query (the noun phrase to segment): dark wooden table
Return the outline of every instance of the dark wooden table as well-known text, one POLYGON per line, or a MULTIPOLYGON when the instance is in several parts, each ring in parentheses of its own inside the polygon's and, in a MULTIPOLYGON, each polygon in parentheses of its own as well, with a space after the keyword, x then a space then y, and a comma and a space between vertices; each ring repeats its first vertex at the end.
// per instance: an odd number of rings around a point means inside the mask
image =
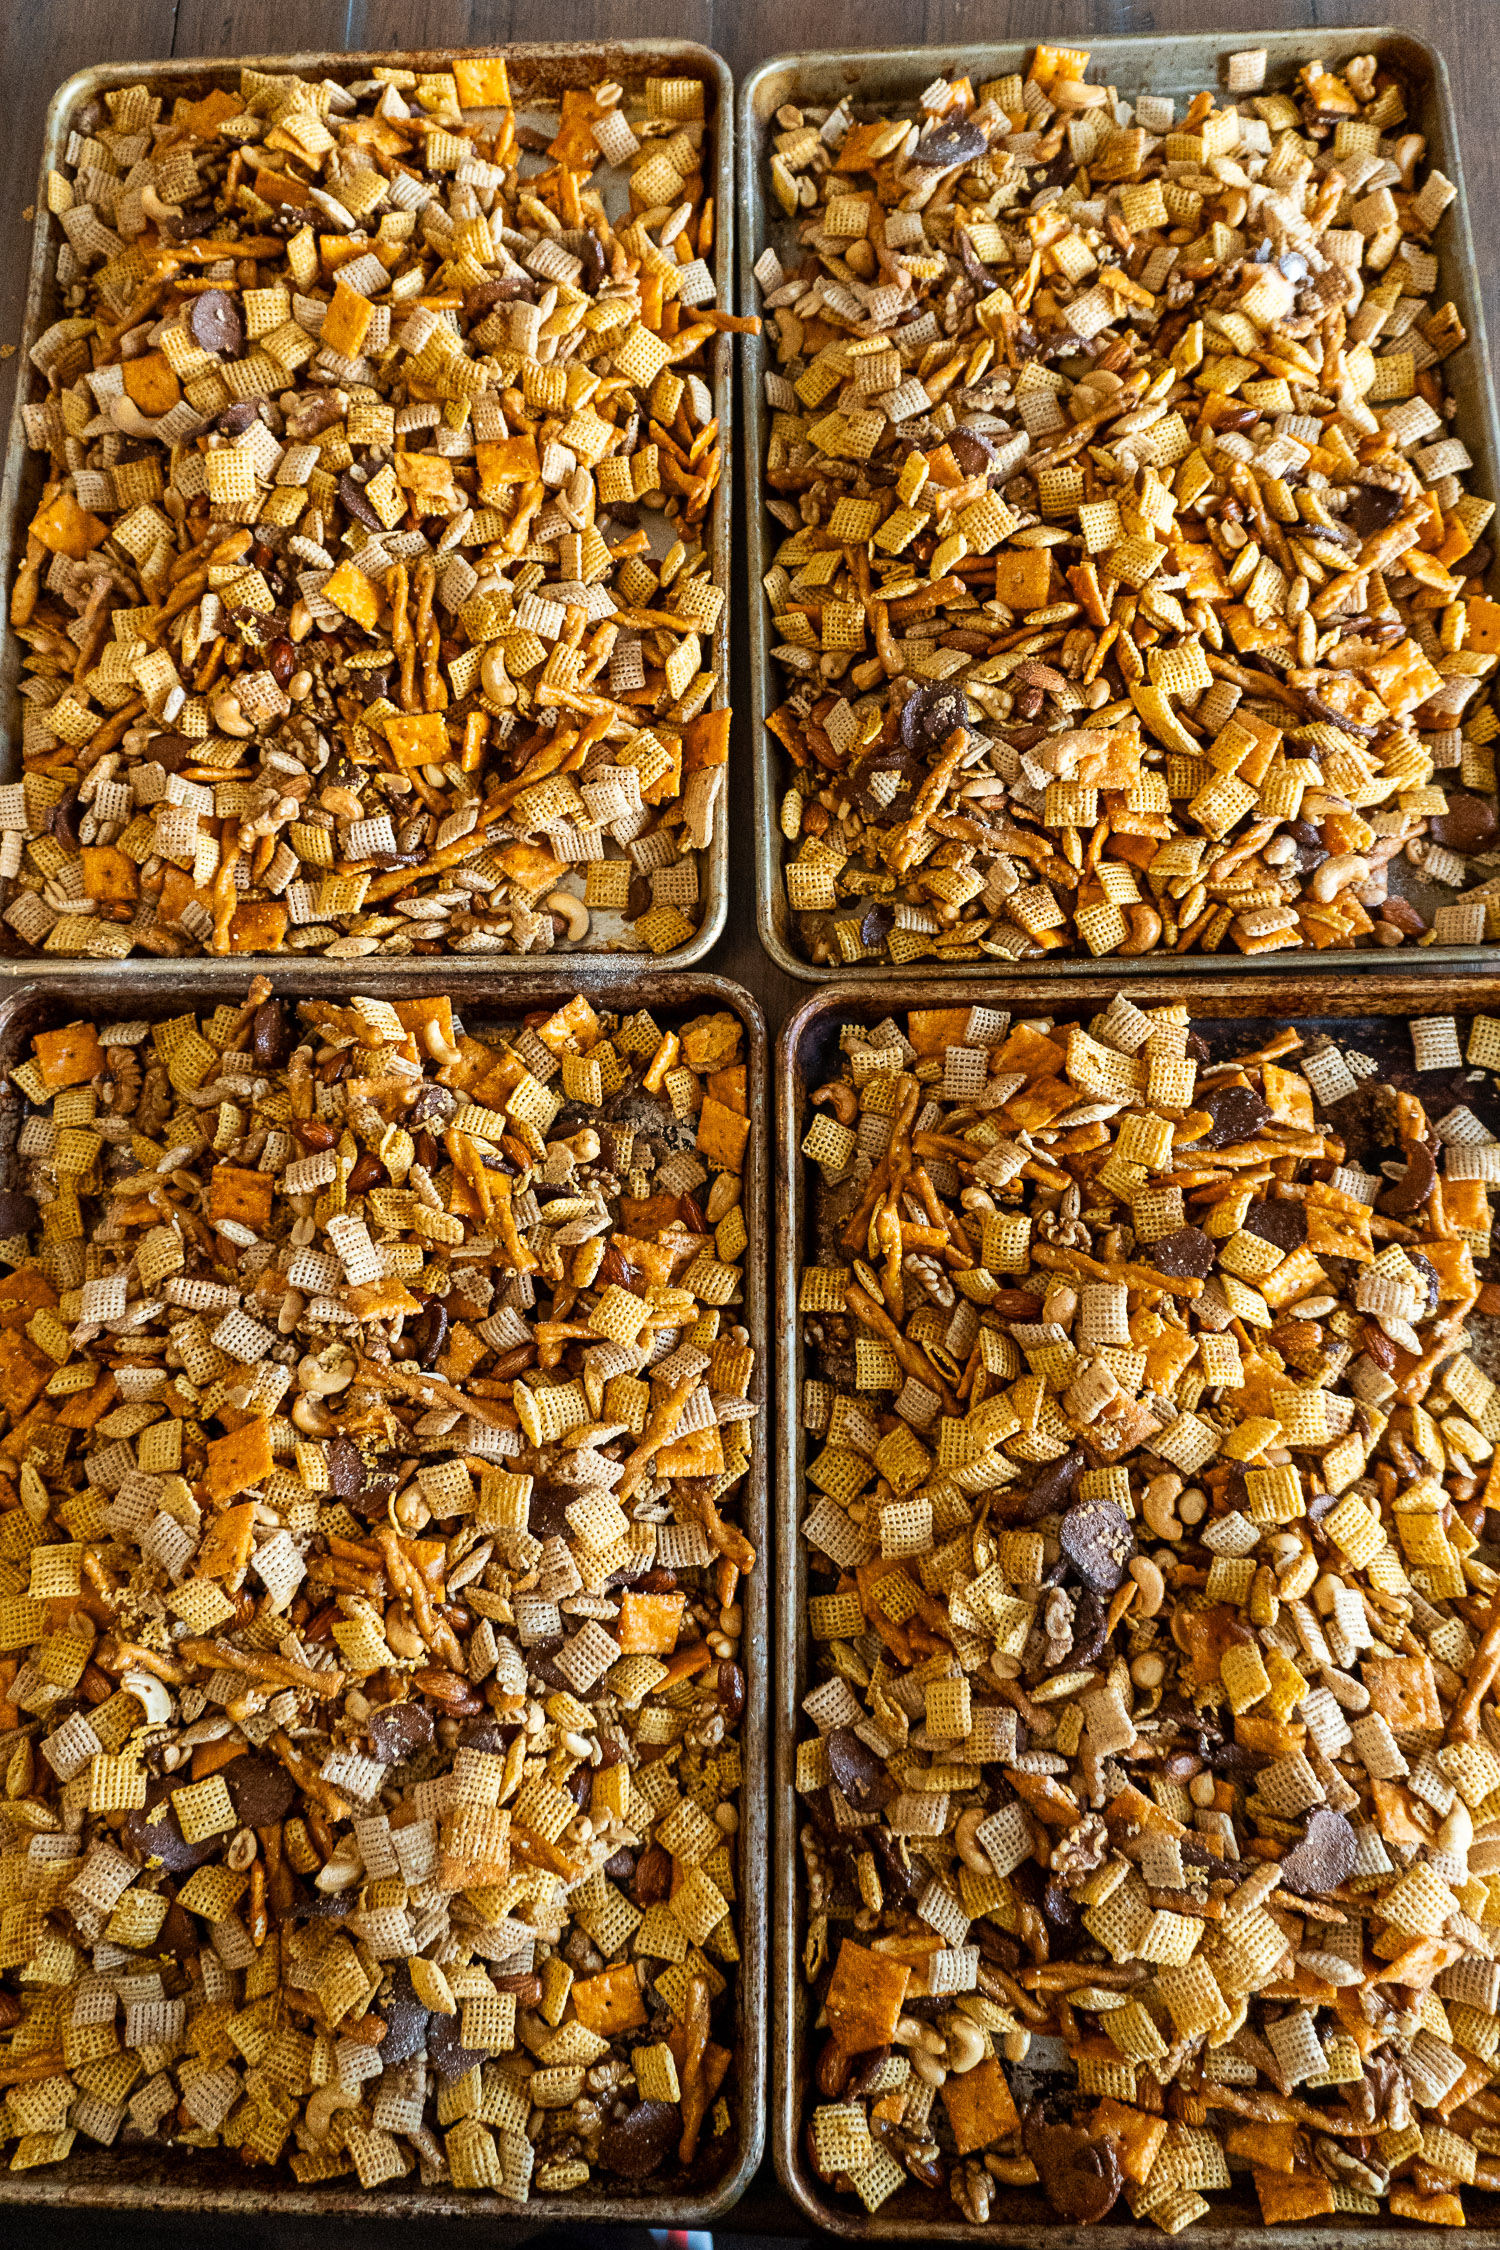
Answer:
MULTIPOLYGON (((1498 0, 1407 0, 1396 10, 1372 0, 902 0, 579 0, 10 0, 0 32, 8 130, 0 144, 0 206, 14 226, 0 270, 0 341, 19 335, 30 240, 21 212, 35 197, 43 115, 55 86, 80 67, 106 61, 470 44, 661 35, 691 38, 718 49, 738 79, 766 57, 802 48, 911 46, 1150 33, 1207 32, 1231 34, 1393 22, 1430 40, 1446 58, 1452 75, 1487 316, 1500 318, 1500 163, 1493 117, 1493 36, 1500 18, 1498 0)), ((708 965, 754 991, 773 1031, 809 989, 783 975, 760 950, 755 921, 748 662, 743 643, 735 655, 734 702, 745 718, 736 729, 731 788, 731 885, 728 929, 708 965)), ((124 2222, 49 2211, 45 2250, 92 2250, 105 2226, 114 2250, 204 2243, 205 2226, 166 2214, 124 2222)), ((222 2250, 351 2250, 365 2226, 288 2220, 273 2224, 212 2224, 222 2250)), ((777 2186, 768 2160, 734 2217, 733 2237, 803 2238, 806 2224, 777 2186)), ((519 2243, 536 2228, 485 2225, 485 2239, 519 2243)), ((748 596, 742 555, 736 558, 735 614, 743 617, 748 596)), ((0 415, 9 416, 13 363, 0 386, 0 415)), ((737 475, 736 510, 745 498, 737 475)))

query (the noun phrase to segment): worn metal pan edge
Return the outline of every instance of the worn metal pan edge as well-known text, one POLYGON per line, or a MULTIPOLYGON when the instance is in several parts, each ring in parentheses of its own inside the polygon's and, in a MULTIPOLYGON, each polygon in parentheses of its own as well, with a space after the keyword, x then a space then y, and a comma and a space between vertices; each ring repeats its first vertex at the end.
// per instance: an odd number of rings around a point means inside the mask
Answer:
MULTIPOLYGON (((1104 974, 1104 963, 1066 979, 976 978, 939 984, 923 979, 830 983, 802 1001, 783 1023, 774 1058, 777 1105, 774 1155, 777 1172, 775 1318, 777 1357, 777 1429, 774 1512, 777 1561, 773 1779, 775 1847, 772 1983, 772 2157, 781 2184, 817 2229, 859 2241, 996 2243, 1019 2250, 1079 2250, 1106 2242, 1114 2250, 1149 2250, 1160 2230, 1128 2221, 1083 2229, 1050 2220, 1038 2190, 998 2189, 989 2222, 979 2229, 955 2217, 870 2214, 831 2202, 806 2164, 802 2144, 810 2026, 801 1966, 799 1812, 794 1786, 799 1709, 804 1686, 806 1571, 800 1524, 804 1464, 800 1412, 802 1361, 799 1297, 804 1235, 810 1200, 801 1143, 809 1121, 807 1053, 824 1026, 867 1022, 923 1005, 974 1006, 1058 1014, 1073 1008, 1103 1008, 1119 994, 1145 1007, 1185 1002, 1200 1019, 1269 1016, 1291 1021, 1418 1014, 1432 1007, 1432 979, 1402 966, 1361 981, 1309 970, 1290 1008, 1286 980, 1263 974, 1222 975, 1213 989, 1104 974)), ((1377 2225, 1333 2218, 1276 2230, 1288 2250, 1313 2250, 1332 2236, 1348 2250, 1374 2250, 1415 2228, 1394 2220, 1377 2225)), ((1220 2202, 1190 2230, 1192 2242, 1217 2250, 1239 2250, 1246 2230, 1264 2223, 1254 2202, 1220 2202)), ((1500 2250, 1500 2196, 1479 2195, 1465 2239, 1473 2250, 1500 2250)), ((1500 1011, 1500 958, 1465 981, 1456 996, 1464 1009, 1500 1011)), ((905 2211, 915 2190, 897 2191, 905 2211)))
MULTIPOLYGON (((228 2153, 145 2148, 72 2154, 61 2165, 17 2173, 0 2166, 0 2208, 176 2209, 274 2218, 284 2213, 592 2225, 636 2223, 697 2229, 722 2218, 744 2193, 762 2158, 766 2131, 769 1905, 764 1870, 770 1853, 771 1545, 769 1512, 771 1395, 766 1257, 770 1220, 768 1036, 760 1005, 742 985, 710 972, 649 974, 599 983, 574 977, 567 963, 541 973, 528 961, 525 972, 487 990, 475 979, 462 985, 463 1006, 499 1019, 558 1004, 581 988, 602 1005, 683 1014, 705 1006, 728 1009, 742 1020, 747 1034, 750 1130, 745 1177, 746 1252, 744 1320, 757 1356, 756 1396, 762 1421, 740 1512, 759 1565, 743 1585, 747 1695, 742 1737, 743 1767, 738 1913, 736 2152, 726 2174, 700 2195, 646 2191, 637 2197, 589 2190, 519 2204, 496 2196, 410 2186, 362 2191, 347 2178, 311 2188, 263 2170, 250 2172, 228 2153)), ((162 1018, 174 1002, 160 980, 125 962, 74 969, 72 976, 12 977, 0 988, 0 1074, 12 1067, 17 1042, 45 1013, 67 1008, 97 1019, 162 1018)), ((194 1003, 241 998, 254 965, 207 961, 191 995, 194 1003)), ((404 961, 392 964, 379 989, 384 998, 418 997, 449 981, 404 961)), ((261 969, 276 994, 293 1001, 310 996, 305 978, 272 957, 261 969)), ((344 994, 361 982, 344 975, 344 994)))
MULTIPOLYGON (((22 406, 31 402, 29 351, 52 316, 50 272, 61 230, 47 206, 47 177, 66 147, 70 118, 83 102, 142 79, 156 90, 182 88, 194 80, 232 78, 242 69, 334 76, 377 65, 437 71, 459 57, 502 56, 539 94, 597 83, 601 76, 644 76, 652 63, 689 69, 713 87, 714 272, 720 309, 732 308, 733 282, 735 80, 725 60, 712 48, 692 40, 646 37, 581 43, 519 42, 438 47, 175 58, 94 65, 75 72, 56 89, 46 111, 17 374, 0 485, 0 586, 12 585, 25 544, 22 508, 30 486, 40 489, 36 458, 28 447, 22 406)), ((656 957, 642 951, 584 949, 546 956, 628 974, 655 961, 668 972, 701 963, 724 932, 728 908, 728 804, 721 804, 712 843, 701 856, 706 892, 702 919, 687 944, 656 957)), ((713 581, 725 591, 725 607, 713 635, 716 709, 729 701, 733 476, 725 469, 715 495, 712 527, 713 581)), ((18 687, 21 645, 8 633, 0 639, 0 779, 19 777, 18 687)), ((721 333, 713 345, 712 388, 726 462, 732 457, 734 397, 732 336, 721 333)), ((535 956, 495 954, 476 957, 498 978, 521 977, 535 969, 535 956)), ((378 955, 352 965, 383 984, 398 962, 378 955)), ((51 967, 45 956, 0 952, 0 969, 51 967)), ((322 957, 268 954, 242 957, 259 965, 322 957)), ((175 973, 188 962, 147 957, 139 965, 175 973)), ((440 956, 444 971, 469 956, 440 956)), ((0 926, 0 946, 17 942, 0 926)))
MULTIPOLYGON (((1430 96, 1429 153, 1458 189, 1441 252, 1441 288, 1455 300, 1469 335, 1453 388, 1461 404, 1457 421, 1490 497, 1500 499, 1500 423, 1449 69, 1439 48, 1417 32, 1390 23, 1362 26, 1162 35, 1080 36, 1098 67, 1115 67, 1127 89, 1217 84, 1223 57, 1242 48, 1268 48, 1268 78, 1316 55, 1334 63, 1372 49, 1426 80, 1430 96)), ((804 983, 880 987, 909 973, 898 965, 816 964, 799 951, 782 879, 783 845, 777 814, 783 759, 764 722, 779 700, 761 585, 774 550, 761 497, 767 424, 763 376, 770 363, 764 336, 743 338, 745 497, 754 760, 757 925, 762 947, 785 973, 804 983)), ((874 80, 883 98, 909 98, 949 66, 985 78, 1024 68, 1035 37, 1000 43, 951 42, 914 48, 788 52, 765 60, 744 78, 739 89, 737 161, 741 310, 755 312, 761 296, 752 271, 764 244, 767 213, 763 156, 773 108, 817 80, 819 98, 874 80)), ((1153 977, 1177 972, 1264 973, 1280 964, 1299 973, 1405 966, 1407 957, 1351 948, 1280 956, 1151 956, 1128 962, 1128 973, 1153 977)), ((995 961, 997 975, 1087 975, 1090 963, 1084 955, 1020 964, 995 961)), ((1478 967, 1500 957, 1492 945, 1424 949, 1423 959, 1478 967)), ((922 964, 924 977, 942 983, 986 973, 978 964, 922 964)))

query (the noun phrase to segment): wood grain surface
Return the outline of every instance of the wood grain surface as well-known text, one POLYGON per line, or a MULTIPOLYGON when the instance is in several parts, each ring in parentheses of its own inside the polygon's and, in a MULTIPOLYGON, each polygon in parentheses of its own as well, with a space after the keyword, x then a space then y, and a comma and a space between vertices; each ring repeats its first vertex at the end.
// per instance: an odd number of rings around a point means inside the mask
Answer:
MULTIPOLYGON (((31 239, 21 213, 35 199, 43 116, 54 89, 78 68, 110 60, 464 45, 671 35, 717 47, 738 80, 766 57, 808 47, 961 47, 964 42, 1182 32, 1237 34, 1305 28, 1333 30, 1385 20, 1430 41, 1448 61, 1455 96, 1487 318, 1496 327, 1500 276, 1500 166, 1490 100, 1498 0, 1405 0, 1398 11, 1373 0, 1047 0, 742 0, 174 0, 10 0, 0 32, 7 128, 0 142, 0 209, 10 221, 0 259, 0 341, 19 336, 31 239)), ((728 929, 706 966, 743 982, 758 996, 773 1032, 810 989, 783 976, 760 950, 755 923, 748 662, 741 646, 734 664, 735 731, 730 793, 731 875, 728 929)), ((160 2213, 154 2220, 115 2221, 58 2211, 46 2214, 47 2250, 96 2250, 104 2226, 114 2250, 171 2250, 205 2241, 206 2225, 160 2213)), ((340 2250, 370 2241, 370 2227, 282 2220, 256 2225, 211 2222, 215 2250, 340 2250)), ((749 2235, 802 2240, 807 2226, 776 2185, 768 2161, 717 2243, 724 2250, 749 2235)), ((531 2225, 485 2225, 485 2240, 517 2243, 538 2232, 549 2214, 538 2210, 531 2225)), ((743 616, 749 597, 742 554, 736 553, 735 615, 743 616)), ((14 362, 0 372, 0 412, 8 421, 14 362)), ((737 523, 745 496, 737 473, 737 523)))

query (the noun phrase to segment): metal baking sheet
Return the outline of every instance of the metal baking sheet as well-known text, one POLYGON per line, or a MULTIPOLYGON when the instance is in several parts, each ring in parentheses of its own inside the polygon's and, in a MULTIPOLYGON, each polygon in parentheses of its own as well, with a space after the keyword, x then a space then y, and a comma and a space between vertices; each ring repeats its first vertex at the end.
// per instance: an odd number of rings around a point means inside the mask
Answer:
MULTIPOLYGON (((1092 77, 1114 83, 1127 101, 1147 92, 1181 97, 1224 84, 1224 59, 1242 49, 1268 49, 1267 90, 1288 87, 1300 67, 1317 56, 1334 68, 1356 54, 1374 52, 1405 80, 1413 107, 1408 126, 1426 135, 1428 157, 1460 191, 1438 236, 1439 296, 1453 298, 1468 332, 1468 344, 1444 364, 1458 411, 1453 426, 1475 457, 1474 485, 1486 497, 1500 498, 1500 431, 1449 72, 1441 53, 1416 34, 1386 26, 1117 37, 1070 33, 1090 49, 1092 77)), ((1036 39, 891 50, 810 52, 773 57, 745 78, 739 96, 738 176, 742 310, 756 311, 762 298, 752 270, 763 249, 785 226, 766 189, 767 160, 777 110, 787 103, 831 104, 852 95, 858 113, 913 101, 935 77, 969 75, 978 82, 1025 69, 1036 39)), ((772 356, 765 335, 745 338, 746 476, 758 922, 762 945, 785 972, 805 982, 888 983, 908 972, 894 965, 821 965, 810 960, 785 894, 779 808, 790 765, 764 723, 781 700, 762 583, 783 533, 762 505, 768 415, 763 386, 772 356)), ((1254 956, 1162 954, 1129 961, 1129 974, 1307 973, 1394 965, 1393 957, 1374 947, 1254 956)), ((1422 882, 1414 868, 1399 858, 1393 883, 1426 913, 1455 894, 1422 882)), ((1497 958, 1493 946, 1424 947, 1423 962, 1476 965, 1497 958)), ((1088 956, 1080 953, 1017 965, 1020 973, 1054 976, 1087 974, 1088 956)), ((923 962, 929 980, 975 973, 973 963, 949 970, 923 962)))
MULTIPOLYGON (((1121 995, 1147 1008, 1182 1002, 1216 1054, 1255 1043, 1290 1021, 1306 1034, 1321 1030, 1370 1052, 1383 1070, 1414 1091, 1450 1090, 1460 1075, 1415 1077, 1405 1019, 1458 1005, 1461 1013, 1500 1012, 1500 968, 1466 975, 1458 992, 1449 978, 1404 970, 1356 981, 1322 972, 1304 974, 1297 986, 1263 973, 1179 981, 1101 975, 1043 978, 842 982, 807 999, 783 1025, 776 1053, 778 1205, 776 1227, 777 1442, 774 1516, 777 1559, 773 1790, 776 1839, 772 1985, 772 2153, 780 2181, 816 2227, 830 2234, 864 2241, 993 2243, 1023 2250, 1084 2250, 1092 2239, 1119 2250, 1151 2250, 1160 2230, 1122 2218, 1097 2232, 1056 2222, 1039 2190, 996 2187, 990 2222, 978 2229, 958 2218, 947 2200, 909 2182, 874 2214, 832 2201, 805 2159, 804 2136, 809 2042, 814 2033, 802 1968, 800 1805, 794 1787, 800 1704, 807 1685, 806 1556, 800 1533, 807 1448, 801 1421, 803 1358, 798 1300, 818 1184, 800 1146, 812 1116, 808 1095, 837 1072, 840 1029, 931 1004, 1007 1009, 1014 1015, 1089 1016, 1121 995)), ((1238 2250, 1245 2232, 1265 2223, 1243 2172, 1190 2233, 1205 2250, 1238 2250)), ((1333 2233, 1350 2250, 1377 2250, 1409 2228, 1395 2219, 1369 2224, 1337 2219, 1277 2229, 1288 2250, 1313 2250, 1333 2233)), ((1477 2250, 1500 2250, 1500 2197, 1472 2189, 1467 2242, 1477 2250)), ((1492 1371, 1496 1362, 1485 1322, 1473 1349, 1492 1371)))
MULTIPOLYGON (((28 447, 22 408, 46 394, 28 361, 31 347, 60 312, 54 269, 62 225, 47 209, 46 176, 63 160, 74 117, 110 90, 142 82, 169 99, 237 85, 242 68, 346 81, 369 76, 374 65, 438 72, 460 57, 504 57, 520 122, 544 123, 564 92, 613 79, 631 96, 652 76, 691 76, 704 82, 711 143, 710 180, 715 209, 713 268, 719 309, 732 309, 734 79, 721 56, 691 40, 644 38, 576 44, 517 44, 355 52, 335 51, 112 63, 75 72, 53 95, 45 125, 18 374, 0 491, 0 586, 10 588, 25 550, 27 523, 40 502, 45 458, 28 447)), ((733 404, 733 338, 726 332, 713 339, 711 385, 725 464, 711 510, 712 579, 727 597, 713 634, 714 709, 729 699, 733 404)), ((576 945, 555 945, 547 955, 441 955, 442 974, 459 990, 536 974, 538 959, 582 960, 595 972, 628 976, 653 957, 605 930, 576 945)), ((703 917, 689 942, 655 958, 665 970, 683 969, 703 959, 723 932, 728 902, 728 809, 721 801, 712 842, 699 856, 703 917)), ((22 676, 21 645, 7 634, 0 642, 0 783, 18 779, 22 771, 18 687, 22 676)), ((399 962, 379 955, 353 963, 292 954, 244 956, 259 965, 296 959, 307 992, 347 989, 351 967, 381 989, 399 962)), ((138 958, 130 963, 194 990, 207 989, 216 957, 138 958)), ((39 969, 50 976, 59 962, 23 952, 9 929, 0 925, 0 976, 39 969)))
MULTIPOLYGON (((695 2193, 675 2192, 646 2183, 636 2196, 597 2189, 519 2202, 410 2181, 364 2192, 352 2178, 304 2187, 288 2174, 244 2166, 232 2152, 137 2146, 100 2150, 80 2141, 62 2164, 19 2173, 0 2166, 0 2210, 55 2207, 241 2214, 273 2221, 283 2213, 483 2222, 528 2220, 539 2227, 634 2223, 685 2228, 710 2227, 742 2196, 760 2162, 765 2138, 767 2005, 769 1978, 767 1863, 770 1851, 769 1766, 769 1402, 767 1263, 769 1218, 767 1034, 759 1005, 744 987, 710 973, 590 980, 589 994, 598 1005, 627 1012, 645 1008, 669 1027, 708 1007, 730 1010, 746 1027, 749 1136, 745 1174, 746 1254, 744 1320, 758 1359, 752 1394, 761 1407, 759 1436, 739 1507, 743 1526, 758 1555, 758 1567, 742 1584, 747 1699, 742 1731, 741 1852, 738 1876, 737 2050, 729 2093, 734 2132, 722 2175, 695 2193)), ((182 1009, 184 994, 126 963, 30 982, 14 978, 0 994, 0 1075, 15 1067, 34 1032, 78 1018, 157 1021, 182 1009)), ((521 1015, 558 1006, 579 988, 565 964, 542 975, 528 963, 527 972, 494 989, 471 983, 454 996, 474 1029, 511 1023, 521 1015)), ((206 963, 214 971, 190 995, 195 1008, 242 1001, 252 970, 206 963)), ((385 999, 415 998, 449 982, 408 963, 392 963, 378 989, 385 999)), ((294 1002, 308 996, 303 979, 272 964, 264 972, 274 993, 294 1002)), ((0 2241, 20 2241, 23 2222, 0 2220, 0 2241)))

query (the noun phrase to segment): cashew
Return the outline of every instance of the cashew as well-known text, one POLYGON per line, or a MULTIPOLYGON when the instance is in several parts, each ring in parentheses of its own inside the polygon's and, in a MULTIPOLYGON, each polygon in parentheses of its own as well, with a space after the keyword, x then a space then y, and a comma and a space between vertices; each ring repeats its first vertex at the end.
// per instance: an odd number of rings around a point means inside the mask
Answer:
POLYGON ((961 1815, 956 1826, 954 1840, 956 1849, 962 1863, 976 1873, 991 1875, 993 1871, 990 1861, 977 1840, 978 1830, 987 1816, 982 1808, 970 1808, 961 1815))
POLYGON ((956 2012, 946 2020, 944 2027, 947 2045, 947 2063, 949 2071, 957 2075, 965 2074, 985 2060, 988 2050, 988 2041, 980 2026, 969 2016, 956 2012))
POLYGON ((341 2110, 358 2107, 358 2092, 347 2090, 337 2078, 316 2090, 309 2096, 304 2115, 305 2126, 315 2142, 322 2142, 330 2131, 334 2115, 341 2110))
POLYGON ((1352 883, 1368 881, 1372 871, 1368 862, 1361 854, 1345 853, 1332 856, 1321 864, 1314 873, 1309 888, 1314 900, 1322 904, 1330 903, 1341 891, 1352 883))
POLYGON ((1183 1536, 1183 1526, 1174 1513, 1174 1504, 1183 1487, 1181 1478, 1171 1471, 1152 1479, 1142 1500, 1142 1513, 1149 1528, 1157 1538, 1175 1542, 1183 1536))
POLYGON ((902 2016, 898 2021, 894 2035, 894 2044, 912 2047, 933 2056, 944 2052, 944 2040, 934 2027, 912 2016, 902 2016))
POLYGON ((110 399, 106 410, 108 418, 115 428, 124 434, 137 439, 154 440, 159 438, 162 418, 152 418, 144 415, 134 400, 127 395, 121 394, 110 399))
POLYGON ((383 1627, 385 1639, 395 1654, 402 1659, 417 1659, 426 1655, 426 1645, 400 1604, 392 1603, 386 1611, 383 1627))
POLYGON ((1162 937, 1163 924, 1161 914, 1149 902, 1142 901, 1128 908, 1125 915, 1130 936, 1115 949, 1122 956, 1135 956, 1150 952, 1158 946, 1162 937))
POLYGON ((948 2075, 948 2069, 936 2056, 921 2048, 915 2048, 910 2057, 911 2068, 914 2074, 935 2089, 941 2088, 948 2075))
POLYGON ((135 1697, 142 1705, 146 1721, 151 1724, 165 1723, 170 1719, 172 1708, 171 1697, 164 1683, 137 1669, 130 1669, 122 1675, 120 1683, 122 1689, 135 1697))
POLYGON ((1023 2025, 1007 2031, 1004 2036, 1003 2051, 1006 2060, 1014 2065, 1024 2062, 1029 2052, 1032 2036, 1029 2028, 1023 2025))
POLYGON ((1165 1595, 1165 1586, 1161 1570, 1155 1562, 1147 1556, 1137 1555, 1130 1561, 1129 1570, 1139 1589, 1132 1613, 1138 1619, 1151 1618, 1159 1612, 1165 1595))
POLYGON ((1425 136, 1414 132, 1397 138, 1391 151, 1391 159, 1400 170, 1400 186, 1404 192, 1411 192, 1414 186, 1416 169, 1425 155, 1426 145, 1425 136))
POLYGON ((431 1512, 418 1487, 413 1485, 389 1500, 387 1506, 388 1520, 400 1534, 414 1536, 420 1533, 431 1520, 431 1512))
POLYGON ((818 1089, 810 1098, 814 1106, 830 1106, 838 1123, 851 1128, 857 1123, 859 1109, 858 1095, 853 1087, 841 1081, 834 1081, 818 1089))
POLYGON ((487 647, 480 668, 481 687, 486 699, 503 708, 513 705, 517 699, 517 689, 508 677, 503 644, 496 642, 487 647))
POLYGON ((346 1389, 353 1381, 357 1364, 353 1353, 348 1346, 336 1341, 315 1355, 307 1355, 299 1363, 297 1374, 299 1389, 316 1397, 332 1396, 346 1389))
POLYGON ((164 201, 149 183, 140 190, 142 210, 146 218, 159 228, 164 225, 173 224, 182 218, 182 213, 178 207, 164 201))
POLYGON ((238 738, 248 737, 254 734, 254 723, 245 716, 236 696, 228 690, 223 690, 210 697, 210 715, 214 725, 221 733, 238 738))
POLYGON ((297 1429, 308 1436, 325 1437, 334 1434, 334 1425, 329 1415, 316 1398, 306 1394, 297 1396, 293 1403, 290 1418, 297 1429))
POLYGON ((581 899, 574 894, 558 889, 548 894, 541 902, 541 910, 557 914, 567 921, 566 937, 571 942, 577 942, 587 935, 591 925, 590 911, 581 899))
MULTIPOLYGON (((990 2174, 1003 2185, 1016 2186, 1028 2186, 1036 2184, 1039 2176, 1032 2160, 1024 2156, 1002 2156, 990 2153, 983 2159, 990 2174)), ((1007 2052, 1012 2035, 1007 2035, 1007 2052)))
POLYGON ((291 608, 287 633, 294 643, 299 643, 307 638, 313 627, 312 613, 305 599, 300 596, 291 608))
POLYGON ((1462 1799, 1456 1799, 1454 1805, 1441 1824, 1438 1834, 1438 1849, 1467 1865, 1468 1857, 1474 1839, 1474 1830, 1472 1816, 1462 1799))

